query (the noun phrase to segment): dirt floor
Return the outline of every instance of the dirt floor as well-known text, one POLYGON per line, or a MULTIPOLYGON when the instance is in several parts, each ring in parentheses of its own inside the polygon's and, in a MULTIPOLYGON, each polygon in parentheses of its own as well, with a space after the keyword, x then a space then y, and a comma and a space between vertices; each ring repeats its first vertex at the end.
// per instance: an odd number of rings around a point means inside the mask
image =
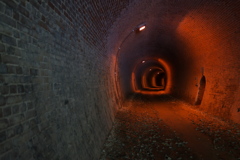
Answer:
POLYGON ((100 160, 181 160, 240 160, 240 125, 230 123, 219 120, 193 108, 189 105, 181 101, 175 99, 167 95, 159 96, 147 96, 136 95, 126 102, 123 108, 117 113, 115 123, 111 132, 104 146, 100 160))

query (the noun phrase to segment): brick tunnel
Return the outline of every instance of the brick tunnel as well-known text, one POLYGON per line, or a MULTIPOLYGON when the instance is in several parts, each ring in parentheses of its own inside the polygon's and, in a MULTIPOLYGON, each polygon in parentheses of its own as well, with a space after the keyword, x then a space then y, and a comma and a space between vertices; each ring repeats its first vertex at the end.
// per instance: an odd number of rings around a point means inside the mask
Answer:
POLYGON ((138 159, 155 160, 190 159, 218 160, 223 159, 240 159, 240 61, 240 0, 234 0, 122 0, 0 0, 0 160, 57 160, 138 159), (149 131, 141 142, 145 132, 142 131, 149 131), (147 126, 151 128, 141 128, 147 126))

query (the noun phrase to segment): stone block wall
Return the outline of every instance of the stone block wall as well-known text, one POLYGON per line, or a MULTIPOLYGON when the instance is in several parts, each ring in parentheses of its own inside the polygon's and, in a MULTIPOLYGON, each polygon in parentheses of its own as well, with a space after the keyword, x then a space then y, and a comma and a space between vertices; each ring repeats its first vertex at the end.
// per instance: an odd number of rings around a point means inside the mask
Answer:
POLYGON ((111 128, 115 112, 118 107, 118 98, 113 84, 113 80, 110 74, 112 66, 111 57, 107 54, 106 47, 106 41, 108 30, 124 8, 130 3, 127 1, 89 0, 91 1, 62 0, 1 0, 0 3, 0 160, 56 159, 93 160, 98 159, 102 145, 108 133, 111 128))

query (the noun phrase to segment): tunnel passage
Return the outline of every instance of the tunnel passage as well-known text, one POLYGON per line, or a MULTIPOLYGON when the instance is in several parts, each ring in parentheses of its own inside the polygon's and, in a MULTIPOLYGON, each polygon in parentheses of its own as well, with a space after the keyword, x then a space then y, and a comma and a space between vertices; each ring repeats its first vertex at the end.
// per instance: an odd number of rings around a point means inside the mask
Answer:
MULTIPOLYGON (((117 25, 112 33, 112 38, 110 44, 114 46, 112 50, 114 54, 121 43, 121 48, 118 52, 116 63, 118 67, 117 75, 119 74, 117 81, 123 97, 133 93, 152 94, 167 94, 181 99, 191 104, 195 104, 198 108, 211 114, 226 119, 230 119, 239 122, 235 117, 238 112, 237 103, 234 103, 237 99, 239 87, 238 71, 240 67, 239 62, 237 59, 239 52, 239 37, 234 34, 239 34, 238 29, 240 21, 237 15, 239 15, 239 2, 222 1, 218 3, 204 1, 185 1, 183 5, 180 2, 172 1, 168 3, 161 1, 153 1, 150 6, 144 8, 141 4, 132 7, 132 10, 123 15, 122 19, 118 19, 117 25), (141 62, 146 61, 145 58, 161 60, 165 65, 166 80, 156 81, 153 79, 161 79, 161 77, 150 76, 149 67, 135 72, 136 66, 140 66, 141 62), (143 21, 146 26, 142 32, 135 33, 130 31, 143 21), (165 83, 166 89, 162 91, 155 90, 155 86, 161 86, 160 82, 165 83), (199 82, 203 75, 202 71, 204 67, 204 75, 208 81, 206 86, 206 79, 199 82)), ((162 68, 158 66, 153 60, 149 66, 162 68)))
POLYGON ((156 72, 152 79, 153 82, 152 82, 155 87, 161 87, 162 89, 166 89, 165 88, 167 82, 166 79, 166 73, 164 72, 159 71, 157 72, 156 72))
MULTIPOLYGON (((152 67, 150 67, 146 69, 145 70, 142 75, 142 85, 143 87, 145 83, 145 88, 148 87, 146 88, 155 89, 153 88, 160 89, 164 89, 159 87, 161 86, 157 86, 156 83, 156 76, 161 73, 165 74, 165 73, 162 68, 152 67)), ((161 79, 160 80, 161 82, 161 79)))
POLYGON ((98 159, 103 144, 111 128, 118 109, 122 108, 127 96, 131 94, 168 94, 192 104, 196 103, 196 96, 199 90, 199 80, 203 76, 202 67, 207 80, 202 100, 200 105, 194 106, 201 110, 222 119, 240 123, 239 108, 240 100, 239 73, 240 69, 239 58, 240 43, 239 34, 240 18, 239 1, 223 0, 185 0, 181 1, 173 0, 82 0, 55 1, 47 0, 0 0, 0 7, 0 146, 1 150, 0 159, 80 159, 98 159), (146 76, 146 82, 142 83, 142 75, 147 67, 155 67, 163 69, 166 76, 164 80, 159 76, 146 76), (152 61, 148 66, 135 69, 143 61, 148 59, 152 61), (154 90, 164 84, 164 90, 154 90), (144 24, 145 28, 139 30, 144 24))
POLYGON ((165 84, 163 85, 157 85, 157 83, 160 84, 164 80, 155 78, 161 73, 161 74, 165 76, 163 77, 166 82, 166 75, 165 70, 162 65, 157 62, 156 65, 153 65, 150 59, 146 62, 145 60, 145 64, 140 66, 136 66, 136 67, 133 74, 135 74, 135 77, 137 77, 138 81, 136 81, 136 78, 134 82, 132 79, 132 85, 134 86, 138 86, 137 88, 141 90, 164 90, 165 88, 165 84), (149 65, 150 63, 150 67, 149 65))
MULTIPOLYGON (((152 94, 155 93, 150 91, 156 91, 155 94, 162 93, 166 93, 170 90, 171 86, 171 72, 169 68, 169 67, 163 60, 155 58, 149 58, 147 57, 142 59, 145 59, 140 61, 134 66, 133 65, 133 70, 130 77, 129 76, 130 82, 128 85, 131 86, 127 88, 132 88, 131 92, 140 93, 138 92, 150 93, 152 94)), ((124 74, 122 73, 120 72, 120 74, 124 74)))

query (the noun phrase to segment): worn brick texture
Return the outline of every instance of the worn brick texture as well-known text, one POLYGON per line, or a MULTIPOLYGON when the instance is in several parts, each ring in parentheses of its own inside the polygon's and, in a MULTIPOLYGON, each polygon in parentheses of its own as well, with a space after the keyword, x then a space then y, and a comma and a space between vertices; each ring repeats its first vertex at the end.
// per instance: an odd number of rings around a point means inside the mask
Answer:
POLYGON ((202 103, 198 108, 220 118, 234 121, 240 123, 239 115, 240 111, 239 84, 240 75, 239 48, 240 5, 239 1, 223 0, 182 0, 139 0, 135 1, 123 0, 0 0, 0 160, 24 160, 33 159, 46 160, 50 159, 97 160, 104 141, 112 125, 115 112, 121 105, 121 87, 116 87, 121 78, 114 80, 117 58, 121 59, 127 72, 132 72, 133 65, 144 57, 151 56, 159 57, 168 63, 173 78, 171 84, 171 94, 193 104, 198 92, 199 82, 203 74, 206 78, 206 87, 202 103), (144 22, 148 25, 145 33, 141 35, 132 34, 128 36, 137 25, 144 22), (124 42, 119 53, 119 46, 124 42))
POLYGON ((124 8, 126 8, 129 4, 128 0, 117 0, 113 1, 103 0, 48 0, 1 0, 0 3, 0 160, 26 160, 30 159, 47 160, 61 159, 64 160, 94 160, 98 159, 102 145, 112 125, 118 102, 113 85, 113 81, 109 75, 111 68, 111 57, 106 54, 106 40, 109 29, 124 8))

